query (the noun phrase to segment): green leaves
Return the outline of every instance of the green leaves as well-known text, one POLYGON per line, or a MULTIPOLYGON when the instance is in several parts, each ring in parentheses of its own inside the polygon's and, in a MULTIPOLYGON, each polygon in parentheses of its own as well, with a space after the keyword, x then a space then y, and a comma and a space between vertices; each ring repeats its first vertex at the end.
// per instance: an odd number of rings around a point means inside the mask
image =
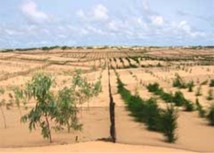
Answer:
MULTIPOLYGON (((123 99, 127 105, 128 108, 136 119, 137 121, 144 122, 147 126, 148 129, 154 131, 162 132, 167 139, 167 141, 171 143, 175 142, 176 138, 175 135, 175 131, 177 127, 177 114, 176 114, 173 106, 167 108, 167 110, 164 110, 158 107, 156 100, 156 99, 152 98, 145 100, 138 96, 133 96, 130 91, 125 88, 123 83, 122 82, 119 77, 119 75, 115 70, 116 76, 117 74, 118 87, 118 91, 123 99)), ((161 95, 164 93, 162 89, 160 87, 159 89, 159 84, 155 83, 148 86, 146 87, 151 91, 149 92, 154 92, 161 95)), ((173 100, 173 96, 166 94, 168 95, 164 95, 167 99, 171 99, 169 101, 170 103, 172 98, 173 100)))
POLYGON ((214 105, 211 105, 209 109, 209 114, 208 112, 207 119, 209 120, 210 124, 210 125, 214 126, 214 105))
POLYGON ((41 133, 44 138, 49 138, 50 142, 52 142, 51 135, 51 128, 49 123, 49 119, 53 119, 55 117, 56 105, 54 99, 53 93, 50 90, 50 89, 54 82, 52 78, 49 75, 42 73, 41 73, 34 75, 31 81, 26 84, 26 88, 24 90, 16 89, 15 90, 15 95, 17 99, 22 99, 22 100, 27 97, 33 97, 36 101, 36 105, 28 114, 24 115, 21 119, 21 121, 25 123, 29 120, 29 127, 30 131, 34 130, 36 129, 36 125, 39 125, 41 129, 41 133))
POLYGON ((88 101, 89 99, 98 95, 102 90, 101 81, 100 82, 101 76, 97 82, 93 83, 88 82, 86 78, 82 76, 82 71, 80 70, 75 70, 72 81, 71 89, 74 93, 73 92, 75 100, 75 101, 79 101, 81 103, 85 102, 83 101, 88 101))
POLYGON ((177 127, 177 123, 176 121, 178 117, 177 112, 174 108, 173 105, 171 105, 167 107, 167 109, 162 111, 161 116, 160 123, 161 121, 161 131, 163 132, 167 139, 167 142, 172 143, 176 141, 177 137, 175 135, 175 131, 177 127))
POLYGON ((69 133, 71 128, 75 130, 81 130, 82 126, 79 122, 77 115, 78 111, 77 102, 83 102, 83 100, 87 100, 94 96, 97 96, 102 89, 100 80, 95 83, 88 82, 86 78, 82 77, 82 73, 81 70, 76 70, 72 79, 70 87, 66 87, 60 90, 55 94, 51 90, 55 82, 53 78, 49 75, 44 73, 40 73, 33 76, 31 81, 26 84, 25 89, 21 89, 17 88, 14 89, 15 97, 19 105, 20 100, 24 103, 32 98, 36 101, 35 107, 31 109, 29 113, 21 117, 21 122, 25 123, 29 121, 29 127, 30 131, 34 130, 38 127, 42 128, 41 129, 41 135, 46 139, 47 137, 51 143, 52 141, 51 127, 57 130, 61 130, 65 127, 67 128, 69 133), (51 123, 56 125, 51 126, 50 121, 51 119, 51 123))
POLYGON ((54 81, 48 74, 41 73, 34 75, 31 81, 31 82, 28 83, 27 86, 28 95, 32 96, 38 100, 41 101, 46 99, 49 94, 50 87, 53 85, 54 81))

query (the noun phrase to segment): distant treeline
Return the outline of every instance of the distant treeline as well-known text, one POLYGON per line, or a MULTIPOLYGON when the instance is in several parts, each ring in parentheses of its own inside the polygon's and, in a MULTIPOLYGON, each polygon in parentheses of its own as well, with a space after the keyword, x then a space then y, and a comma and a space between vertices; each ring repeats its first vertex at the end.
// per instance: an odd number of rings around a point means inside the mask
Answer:
POLYGON ((47 51, 55 49, 60 49, 64 50, 69 49, 102 49, 115 48, 119 49, 128 48, 132 49, 130 48, 176 48, 193 49, 210 49, 214 48, 214 46, 179 46, 175 47, 171 46, 166 47, 168 46, 163 47, 159 46, 130 46, 131 47, 125 46, 71 46, 73 47, 67 46, 43 46, 45 47, 35 48, 22 48, 10 49, 6 49, 0 50, 2 52, 6 52, 21 51, 25 51, 38 50, 42 50, 47 51))

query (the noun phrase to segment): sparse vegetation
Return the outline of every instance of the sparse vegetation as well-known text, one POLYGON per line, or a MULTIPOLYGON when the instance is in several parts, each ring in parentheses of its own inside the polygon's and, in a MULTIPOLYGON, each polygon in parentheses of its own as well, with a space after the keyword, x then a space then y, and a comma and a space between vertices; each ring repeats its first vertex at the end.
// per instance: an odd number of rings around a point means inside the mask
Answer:
POLYGON ((176 73, 175 76, 176 77, 173 81, 173 87, 184 88, 186 88, 186 85, 182 78, 181 78, 179 74, 176 73))
POLYGON ((167 138, 167 142, 172 143, 174 143, 176 141, 177 137, 175 132, 177 128, 177 123, 176 121, 178 117, 177 112, 173 106, 174 105, 171 105, 167 107, 167 109, 162 112, 161 117, 161 125, 162 125, 161 129, 166 137, 167 138))
POLYGON ((209 100, 209 101, 214 99, 214 96, 213 89, 209 89, 208 93, 207 100, 209 100))
POLYGON ((210 125, 214 126, 214 105, 211 105, 209 110, 208 115, 207 117, 210 123, 210 125))
POLYGON ((199 116, 203 118, 203 116, 204 118, 206 113, 202 106, 199 102, 198 97, 196 100, 196 110, 198 110, 199 114, 199 116))
POLYGON ((195 95, 196 96, 201 96, 202 95, 201 90, 201 84, 197 89, 195 95))
POLYGON ((211 79, 209 86, 212 87, 214 87, 214 79, 211 79))
MULTIPOLYGON (((122 82, 119 77, 119 73, 118 75, 116 71, 115 72, 117 76, 118 87, 118 91, 120 94, 125 103, 126 103, 128 108, 136 119, 137 121, 144 122, 149 130, 162 132, 166 138, 168 143, 172 143, 176 141, 175 131, 177 127, 177 122, 176 124, 177 117, 175 112, 173 106, 172 106, 166 110, 163 110, 159 108, 155 99, 153 98, 146 100, 142 100, 139 96, 135 96, 131 95, 130 91, 125 88, 124 86, 125 86, 122 82)), ((154 92, 159 89, 159 85, 156 83, 148 86, 149 90, 154 92)))
POLYGON ((81 130, 82 126, 79 122, 77 117, 78 107, 76 107, 77 103, 78 102, 82 103, 83 100, 89 99, 94 96, 98 95, 99 92, 101 92, 101 85, 100 80, 94 84, 89 83, 85 78, 82 78, 80 70, 76 70, 72 82, 71 87, 66 87, 61 90, 59 90, 57 96, 55 96, 52 90, 54 83, 54 79, 47 74, 43 73, 36 74, 29 83, 27 83, 24 90, 18 89, 22 92, 19 93, 27 93, 23 96, 26 96, 35 100, 36 100, 36 106, 26 115, 22 116, 21 121, 25 123, 25 122, 29 122, 29 128, 31 131, 37 128, 38 124, 41 129, 41 133, 43 137, 49 139, 50 142, 52 142, 52 134, 51 129, 54 128, 58 130, 62 130, 65 125, 69 133, 71 128, 75 130, 81 130), (51 120, 53 125, 51 125, 51 120))

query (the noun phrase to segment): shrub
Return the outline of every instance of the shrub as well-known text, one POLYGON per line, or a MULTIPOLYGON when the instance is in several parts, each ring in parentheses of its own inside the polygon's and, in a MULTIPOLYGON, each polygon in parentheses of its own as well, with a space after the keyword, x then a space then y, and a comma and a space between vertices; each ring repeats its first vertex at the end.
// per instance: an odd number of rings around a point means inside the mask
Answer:
POLYGON ((177 73, 176 76, 176 77, 173 81, 173 87, 184 88, 186 88, 186 84, 185 83, 182 79, 177 73))
POLYGON ((167 93, 163 92, 160 96, 161 96, 161 99, 165 100, 163 101, 170 103, 168 102, 173 102, 173 94, 171 93, 167 93))
POLYGON ((158 107, 157 103, 155 99, 151 98, 152 99, 147 100, 144 105, 143 111, 144 115, 143 114, 145 122, 147 125, 149 130, 158 131, 160 131, 160 128, 158 124, 159 123, 160 113, 160 109, 158 107))
POLYGON ((213 78, 210 82, 209 86, 212 87, 214 87, 214 80, 213 78))
POLYGON ((214 105, 211 105, 209 111, 208 116, 207 117, 210 123, 210 125, 214 126, 214 105))
POLYGON ((173 98, 173 102, 174 102, 176 106, 181 106, 185 103, 185 99, 182 92, 178 91, 176 92, 175 93, 173 98))
POLYGON ((168 106, 166 110, 162 111, 161 116, 161 121, 160 119, 161 125, 161 130, 163 133, 165 137, 166 135, 167 141, 167 142, 172 143, 174 143, 175 142, 177 138, 175 134, 175 130, 177 129, 177 122, 176 122, 178 117, 177 113, 173 106, 174 105, 169 105, 171 106, 168 106))
POLYGON ((147 87, 148 91, 151 92, 157 92, 159 89, 159 84, 157 83, 153 83, 155 84, 149 84, 147 87))
POLYGON ((192 92, 193 91, 194 83, 193 81, 192 81, 188 83, 187 86, 189 92, 192 92))
POLYGON ((208 92, 208 95, 207 100, 209 100, 209 101, 214 99, 213 90, 211 88, 208 92))
POLYGON ((186 99, 184 103, 185 109, 185 111, 190 111, 188 112, 194 111, 194 105, 191 101, 187 100, 186 99))
POLYGON ((196 95, 197 96, 201 96, 202 95, 201 90, 201 84, 197 89, 195 96, 196 95))
POLYGON ((201 117, 205 117, 206 112, 203 108, 201 104, 199 102, 198 97, 196 100, 196 110, 198 110, 200 118, 201 117))

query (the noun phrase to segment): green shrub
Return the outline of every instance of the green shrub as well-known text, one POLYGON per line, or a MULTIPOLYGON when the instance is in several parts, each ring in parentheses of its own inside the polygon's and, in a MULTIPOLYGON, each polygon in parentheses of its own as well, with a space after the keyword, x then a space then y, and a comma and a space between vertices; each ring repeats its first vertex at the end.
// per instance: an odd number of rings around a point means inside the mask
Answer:
POLYGON ((198 97, 196 100, 196 110, 198 110, 200 118, 201 117, 205 117, 206 112, 203 108, 201 104, 199 102, 198 97))
POLYGON ((192 81, 188 83, 187 86, 189 92, 192 92, 193 91, 194 83, 193 81, 192 81))
POLYGON ((207 101, 208 99, 209 101, 214 99, 213 90, 211 88, 208 93, 207 101))
POLYGON ((173 81, 173 87, 184 88, 186 88, 186 84, 185 83, 182 79, 177 73, 176 76, 176 77, 173 81))
MULTIPOLYGON (((177 120, 177 115, 173 107, 173 106, 167 108, 167 110, 163 110, 159 108, 155 99, 151 98, 147 100, 143 100, 138 96, 132 96, 130 91, 125 88, 116 71, 115 71, 117 78, 118 86, 118 93, 119 93, 126 104, 128 108, 128 109, 135 118, 137 121, 142 122, 146 124, 148 129, 154 131, 156 131, 164 133, 164 136, 167 137, 167 141, 171 143, 175 142, 176 139, 175 134, 175 130, 177 127, 176 118, 177 120)), ((163 95, 163 91, 159 86, 158 84, 150 84, 148 87, 151 91, 160 92, 160 95, 163 95)), ((172 99, 172 97, 170 94, 170 98, 172 99)))
POLYGON ((179 91, 178 91, 176 92, 175 93, 173 98, 173 102, 174 102, 176 106, 181 106, 185 103, 185 99, 183 93, 179 91))
POLYGON ((210 82, 209 86, 212 87, 214 87, 214 80, 213 78, 210 82))
POLYGON ((155 131, 159 131, 160 129, 159 125, 158 124, 160 116, 160 109, 158 107, 157 103, 155 99, 151 98, 152 99, 147 100, 144 105, 143 114, 145 122, 146 123, 149 130, 155 131))
POLYGON ((211 105, 211 106, 209 110, 208 116, 207 117, 210 123, 210 125, 214 126, 214 105, 211 105))
POLYGON ((162 92, 161 96, 160 94, 161 98, 162 99, 166 102, 171 103, 169 102, 173 102, 173 94, 171 93, 162 92))
POLYGON ((160 88, 159 89, 159 84, 157 83, 152 83, 154 84, 149 84, 147 87, 148 91, 151 92, 157 92, 160 88))
POLYGON ((184 102, 185 110, 186 111, 190 111, 188 112, 194 111, 194 105, 191 101, 187 100, 184 102))
POLYGON ((167 142, 172 143, 174 143, 175 142, 177 138, 175 134, 175 130, 177 129, 177 122, 176 122, 178 117, 177 113, 173 106, 173 105, 169 106, 168 105, 167 109, 162 112, 161 117, 161 121, 160 119, 161 125, 161 130, 163 133, 165 137, 166 135, 167 141, 167 142))

